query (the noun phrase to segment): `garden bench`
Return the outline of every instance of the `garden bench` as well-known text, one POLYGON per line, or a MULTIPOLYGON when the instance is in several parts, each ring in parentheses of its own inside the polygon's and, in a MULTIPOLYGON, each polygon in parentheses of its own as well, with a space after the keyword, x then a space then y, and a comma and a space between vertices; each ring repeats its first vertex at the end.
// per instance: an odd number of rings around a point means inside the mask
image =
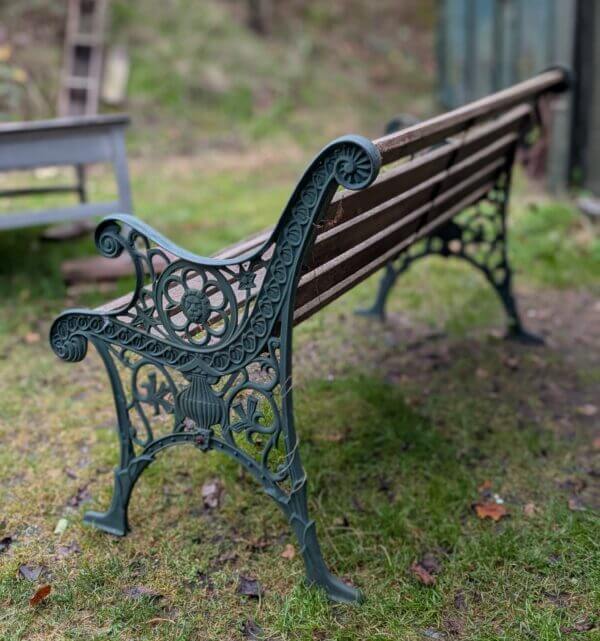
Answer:
POLYGON ((350 135, 333 141, 319 153, 300 180, 275 227, 206 258, 182 249, 135 217, 114 214, 99 224, 95 237, 98 250, 108 258, 127 252, 135 268, 136 285, 133 293, 96 310, 70 309, 57 318, 50 331, 50 342, 58 357, 71 362, 84 359, 89 341, 95 346, 107 369, 115 401, 120 450, 111 505, 106 513, 88 512, 84 520, 112 534, 123 535, 128 531, 127 509, 134 483, 161 450, 179 444, 190 444, 202 451, 217 450, 237 460, 281 507, 296 534, 309 583, 320 585, 334 601, 358 600, 360 593, 330 573, 321 555, 314 522, 308 517, 306 477, 301 463, 292 407, 292 329, 376 271, 385 268, 377 299, 367 313, 383 318, 386 298, 397 277, 416 259, 430 254, 462 258, 481 271, 498 294, 507 314, 510 337, 533 340, 523 329, 511 289, 511 273, 506 254, 506 215, 512 166, 518 144, 535 123, 536 102, 545 95, 564 90, 568 84, 566 72, 554 68, 510 88, 466 106, 373 141, 350 135))
POLYGON ((43 225, 66 220, 70 221, 106 215, 118 211, 132 212, 132 208, 125 143, 125 130, 129 123, 129 116, 111 115, 60 118, 51 120, 0 123, 0 173, 60 166, 74 166, 77 180, 75 184, 0 190, 0 198, 10 198, 55 193, 77 193, 79 204, 48 208, 40 210, 13 212, 0 215, 0 231, 34 225, 43 225), (85 166, 96 163, 111 163, 118 193, 116 199, 100 202, 88 202, 85 180, 85 166))

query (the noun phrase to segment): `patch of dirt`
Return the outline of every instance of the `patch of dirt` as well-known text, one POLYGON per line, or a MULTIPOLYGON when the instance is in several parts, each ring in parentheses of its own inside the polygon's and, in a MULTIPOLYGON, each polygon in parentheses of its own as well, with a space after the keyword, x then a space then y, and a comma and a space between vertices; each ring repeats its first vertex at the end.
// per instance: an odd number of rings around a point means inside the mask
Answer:
POLYGON ((463 338, 448 337, 444 332, 413 322, 404 314, 390 314, 384 324, 352 315, 339 315, 338 321, 326 324, 337 336, 325 336, 319 330, 295 352, 299 384, 308 377, 336 378, 357 367, 367 375, 379 376, 393 384, 407 384, 420 391, 421 400, 434 393, 440 384, 446 385, 444 370, 468 356, 472 364, 472 376, 486 384, 486 392, 493 396, 512 395, 522 417, 535 420, 537 405, 553 417, 553 421, 567 438, 584 433, 599 436, 600 408, 593 414, 600 395, 598 385, 590 382, 585 373, 600 367, 600 298, 586 291, 557 291, 518 292, 518 301, 524 323, 528 330, 544 338, 545 346, 530 346, 502 339, 502 329, 478 330, 463 338), (537 401, 532 408, 528 401, 533 398, 537 401))

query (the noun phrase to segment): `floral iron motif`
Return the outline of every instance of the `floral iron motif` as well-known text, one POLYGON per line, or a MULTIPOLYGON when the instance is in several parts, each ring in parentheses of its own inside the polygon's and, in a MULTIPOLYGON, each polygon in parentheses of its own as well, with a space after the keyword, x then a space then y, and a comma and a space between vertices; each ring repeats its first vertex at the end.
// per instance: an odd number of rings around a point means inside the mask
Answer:
POLYGON ((299 455, 292 404, 291 337, 295 293, 302 262, 320 220, 338 186, 356 190, 366 188, 377 176, 381 162, 377 148, 367 139, 351 136, 335 140, 316 157, 298 184, 270 238, 258 250, 228 261, 197 256, 175 245, 147 225, 132 216, 118 215, 105 219, 96 230, 96 244, 103 256, 116 257, 126 251, 135 267, 136 282, 132 296, 124 305, 111 311, 76 309, 67 311, 57 318, 50 331, 50 343, 59 357, 72 363, 84 359, 90 340, 104 362, 113 389, 120 443, 120 462, 116 471, 112 501, 107 513, 87 512, 84 520, 110 533, 123 536, 129 529, 127 510, 133 487, 142 472, 163 449, 187 442, 202 451, 215 450, 224 452, 245 467, 286 514, 299 541, 309 583, 320 585, 333 600, 350 602, 360 598, 360 593, 330 573, 321 555, 314 522, 308 516, 305 475, 299 455), (168 426, 161 436, 155 430, 156 426, 168 426))
POLYGON ((418 243, 414 243, 386 265, 374 304, 370 308, 358 311, 360 315, 374 316, 384 321, 386 303, 390 292, 399 277, 418 259, 432 255, 437 255, 447 258, 459 258, 466 261, 481 272, 496 292, 504 308, 508 321, 507 337, 524 343, 537 344, 542 343, 542 339, 526 331, 523 326, 512 290, 512 271, 507 257, 506 236, 506 213, 510 190, 510 169, 499 175, 495 188, 488 193, 485 198, 469 209, 443 224, 418 243))

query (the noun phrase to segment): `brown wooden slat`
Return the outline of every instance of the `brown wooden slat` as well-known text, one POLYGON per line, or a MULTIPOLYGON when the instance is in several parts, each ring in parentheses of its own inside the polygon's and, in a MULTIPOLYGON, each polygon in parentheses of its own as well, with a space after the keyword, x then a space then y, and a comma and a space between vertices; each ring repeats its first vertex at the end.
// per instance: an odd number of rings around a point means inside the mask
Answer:
POLYGON ((520 105, 496 120, 470 130, 462 137, 436 149, 429 150, 416 158, 390 170, 382 172, 378 178, 368 189, 356 192, 347 190, 337 193, 333 199, 324 223, 325 227, 338 223, 375 206, 379 202, 390 199, 419 182, 425 180, 486 147, 510 132, 520 132, 527 121, 531 118, 532 110, 529 105, 520 105))
POLYGON ((491 181, 470 194, 426 226, 412 237, 405 238, 367 264, 339 280, 327 290, 311 298, 303 305, 296 304, 294 315, 294 324, 298 324, 308 318, 380 269, 388 262, 398 256, 401 251, 408 248, 413 243, 424 238, 441 225, 468 207, 473 205, 483 198, 493 186, 495 182, 491 181))
POLYGON ((381 154, 383 164, 387 164, 439 142, 463 130, 467 129, 483 119, 489 118, 520 103, 533 101, 544 92, 561 91, 566 87, 567 81, 564 71, 557 69, 553 69, 499 92, 490 95, 459 108, 400 131, 378 139, 374 141, 381 154))
POLYGON ((313 266, 321 264, 346 251, 363 240, 394 223, 399 218, 417 209, 463 181, 496 159, 503 158, 504 165, 508 162, 508 158, 518 139, 517 133, 509 133, 491 145, 459 163, 423 182, 411 189, 362 214, 358 215, 327 230, 318 235, 307 264, 313 266))
POLYGON ((506 164, 502 158, 493 162, 452 189, 448 190, 436 200, 405 216, 392 225, 358 244, 354 248, 315 268, 301 278, 296 298, 296 306, 302 306, 332 287, 338 282, 361 270, 364 266, 406 239, 412 238, 422 227, 426 228, 438 218, 443 218, 446 211, 457 203, 469 198, 469 194, 476 193, 481 197, 487 192, 480 193, 484 185, 488 191, 492 188, 499 173, 506 164))

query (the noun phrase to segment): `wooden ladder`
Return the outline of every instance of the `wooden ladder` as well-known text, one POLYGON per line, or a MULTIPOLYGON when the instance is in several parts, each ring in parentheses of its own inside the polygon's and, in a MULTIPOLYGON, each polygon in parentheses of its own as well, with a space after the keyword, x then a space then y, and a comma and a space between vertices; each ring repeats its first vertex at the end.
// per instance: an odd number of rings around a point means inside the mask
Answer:
POLYGON ((69 0, 64 53, 64 59, 58 103, 58 116, 80 116, 97 114, 98 109, 102 68, 104 37, 108 0, 69 0))

